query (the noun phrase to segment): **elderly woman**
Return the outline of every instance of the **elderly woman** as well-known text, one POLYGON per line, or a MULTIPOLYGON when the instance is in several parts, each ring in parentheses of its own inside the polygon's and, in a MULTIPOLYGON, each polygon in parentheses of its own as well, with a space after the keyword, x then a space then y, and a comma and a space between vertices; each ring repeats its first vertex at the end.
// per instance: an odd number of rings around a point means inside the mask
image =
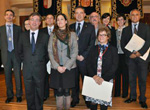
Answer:
POLYGON ((71 96, 70 95, 70 88, 73 88, 75 85, 75 75, 76 63, 76 59, 78 52, 78 50, 77 37, 75 33, 70 31, 68 27, 68 23, 67 18, 65 14, 58 14, 56 17, 56 24, 54 30, 54 31, 51 35, 48 46, 48 50, 51 63, 51 69, 52 67, 51 74, 50 87, 55 89, 56 100, 57 110, 61 110, 63 109, 68 110, 70 107, 71 96))
MULTIPOLYGON (((87 58, 87 69, 88 71, 87 76, 93 77, 93 78, 97 84, 101 85, 104 82, 102 81, 107 81, 113 83, 113 79, 115 75, 115 72, 117 68, 118 64, 118 58, 117 49, 108 43, 111 37, 110 30, 106 27, 103 26, 99 28, 97 36, 99 43, 99 44, 91 48, 91 49, 87 58)), ((95 99, 90 97, 86 97, 86 101, 90 101, 91 102, 90 109, 93 110, 97 110, 97 104, 100 104, 100 110, 107 110, 108 106, 112 106, 112 101, 108 102, 101 100, 95 99)))

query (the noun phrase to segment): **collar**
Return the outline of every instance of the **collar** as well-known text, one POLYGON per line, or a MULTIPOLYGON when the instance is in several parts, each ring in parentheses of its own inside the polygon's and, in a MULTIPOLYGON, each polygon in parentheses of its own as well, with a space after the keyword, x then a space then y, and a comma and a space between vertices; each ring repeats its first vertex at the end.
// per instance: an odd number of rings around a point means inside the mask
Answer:
POLYGON ((77 27, 78 23, 82 23, 81 24, 82 27, 84 23, 84 20, 80 22, 76 21, 76 25, 77 27))
POLYGON ((132 21, 132 26, 133 28, 135 24, 137 24, 136 27, 138 27, 139 23, 140 22, 134 23, 132 21))
POLYGON ((14 23, 9 24, 9 23, 4 24, 7 26, 7 25, 11 25, 12 28, 13 24, 14 23))
POLYGON ((30 30, 30 35, 33 31, 36 35, 38 33, 39 29, 38 29, 34 31, 30 30))
POLYGON ((48 26, 47 27, 47 28, 53 30, 54 29, 54 25, 50 26, 52 27, 48 26))

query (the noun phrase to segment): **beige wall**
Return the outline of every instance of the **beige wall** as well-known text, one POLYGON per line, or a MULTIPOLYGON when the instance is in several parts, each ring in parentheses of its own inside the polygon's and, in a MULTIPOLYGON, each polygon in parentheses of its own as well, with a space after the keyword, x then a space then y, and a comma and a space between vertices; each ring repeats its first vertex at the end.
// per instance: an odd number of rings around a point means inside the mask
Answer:
POLYGON ((10 5, 9 0, 0 0, 0 25, 3 25, 5 22, 4 17, 4 13, 6 9, 10 8, 10 5))

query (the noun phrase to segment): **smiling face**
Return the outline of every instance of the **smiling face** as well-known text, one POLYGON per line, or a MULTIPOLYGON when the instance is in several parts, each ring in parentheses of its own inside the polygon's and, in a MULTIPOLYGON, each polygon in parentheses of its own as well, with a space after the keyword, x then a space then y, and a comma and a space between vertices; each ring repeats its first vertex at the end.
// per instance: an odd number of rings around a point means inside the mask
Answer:
POLYGON ((140 12, 137 10, 133 10, 132 12, 131 10, 130 17, 131 21, 134 23, 140 22, 139 21, 141 17, 140 12))
POLYGON ((75 15, 74 15, 76 19, 76 21, 80 22, 84 20, 84 18, 86 15, 83 9, 81 8, 77 8, 75 11, 75 15))
POLYGON ((94 25, 98 25, 100 21, 100 17, 98 13, 94 12, 92 14, 91 12, 90 18, 91 19, 89 19, 92 24, 94 25))
POLYGON ((25 28, 26 30, 30 30, 30 27, 29 20, 26 20, 24 23, 25 28))
POLYGON ((34 15, 36 16, 31 16, 29 19, 30 29, 33 31, 37 30, 39 27, 41 23, 40 18, 38 15, 34 15))
POLYGON ((110 23, 110 16, 107 17, 102 19, 102 23, 106 26, 110 23))
POLYGON ((120 27, 124 26, 125 22, 124 18, 123 17, 119 17, 117 20, 117 23, 119 27, 120 27))
POLYGON ((54 17, 51 15, 47 15, 45 20, 46 24, 50 26, 54 25, 54 17))
POLYGON ((67 20, 63 17, 65 16, 60 15, 58 16, 57 17, 57 24, 60 30, 61 29, 63 30, 66 29, 67 20))
POLYGON ((10 11, 6 11, 5 14, 4 19, 5 19, 7 23, 12 23, 15 18, 12 12, 10 11))
POLYGON ((99 41, 101 45, 107 44, 109 39, 109 37, 107 35, 106 31, 100 31, 98 34, 98 41, 99 41))

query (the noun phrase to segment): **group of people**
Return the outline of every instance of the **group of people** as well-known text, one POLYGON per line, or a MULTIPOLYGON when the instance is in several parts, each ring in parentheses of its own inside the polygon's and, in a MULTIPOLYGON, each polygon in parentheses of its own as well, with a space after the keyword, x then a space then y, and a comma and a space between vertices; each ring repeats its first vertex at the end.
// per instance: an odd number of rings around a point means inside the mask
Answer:
MULTIPOLYGON (((70 106, 75 107, 79 102, 80 86, 80 74, 83 83, 84 75, 92 77, 95 82, 100 86, 105 81, 112 83, 114 82, 114 97, 120 97, 122 93, 122 98, 128 97, 128 85, 130 85, 130 98, 124 101, 127 103, 135 102, 137 97, 136 88, 136 79, 138 75, 138 82, 140 91, 139 102, 142 108, 147 108, 145 93, 146 91, 146 87, 147 69, 149 58, 145 61, 140 58, 138 58, 147 51, 150 45, 150 30, 148 26, 139 22, 140 18, 140 12, 136 8, 130 12, 131 25, 125 27, 126 18, 123 14, 118 15, 116 19, 118 26, 117 30, 110 25, 111 17, 109 13, 104 13, 101 18, 97 12, 92 12, 89 17, 89 22, 85 22, 85 11, 83 7, 79 6, 75 8, 75 16, 76 22, 70 25, 65 14, 61 13, 56 15, 55 18, 52 14, 48 14, 45 19, 47 27, 39 29, 42 19, 40 14, 34 12, 23 22, 24 28, 22 33, 22 28, 12 23, 15 18, 15 13, 9 9, 5 11, 4 17, 6 21, 5 25, 0 27, 0 45, 2 60, 4 67, 5 77, 7 92, 7 98, 5 102, 7 103, 11 102, 14 97, 12 81, 12 68, 13 68, 15 77, 16 91, 17 102, 21 102, 22 100, 21 64, 22 62, 23 70, 23 76, 25 87, 25 91, 27 103, 27 110, 43 110, 43 103, 49 96, 49 87, 54 89, 54 95, 56 98, 56 102, 57 110, 69 110, 70 106), (145 40, 144 46, 138 51, 131 52, 125 49, 125 47, 134 33, 138 35, 145 40), (51 65, 51 70, 50 81, 46 65, 50 59, 51 65), (121 75, 122 77, 122 90, 121 87, 121 75)), ((108 102, 90 97, 86 96, 83 96, 86 106, 92 110, 97 110, 97 105, 100 104, 100 110, 107 110, 108 106, 112 106, 112 99, 108 102)))

